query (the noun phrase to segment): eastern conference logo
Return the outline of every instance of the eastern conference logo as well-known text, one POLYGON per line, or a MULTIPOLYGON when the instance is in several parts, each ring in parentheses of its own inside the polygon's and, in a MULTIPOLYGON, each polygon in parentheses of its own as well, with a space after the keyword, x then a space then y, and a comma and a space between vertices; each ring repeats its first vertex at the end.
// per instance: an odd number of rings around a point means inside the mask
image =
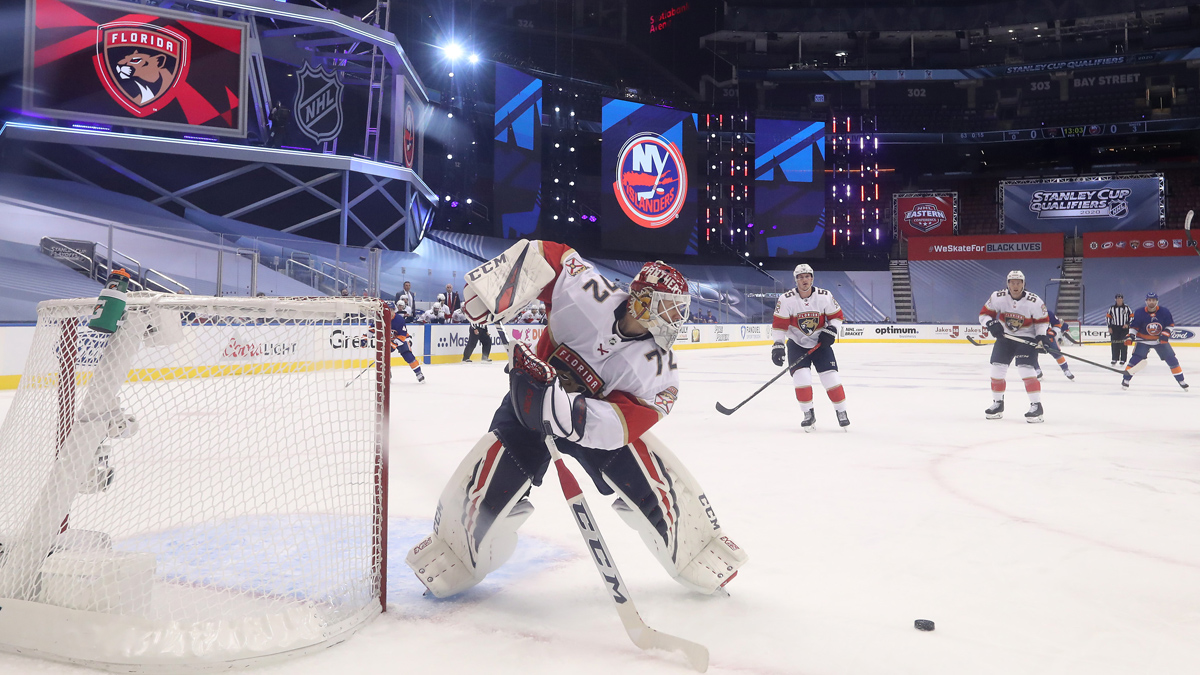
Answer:
POLYGON ((1038 214, 1038 219, 1071 218, 1091 218, 1095 217, 1114 218, 1123 218, 1129 214, 1128 197, 1132 194, 1132 190, 1127 188, 1102 188, 1093 190, 1051 191, 1038 190, 1033 193, 1028 208, 1038 214))
POLYGON ((621 149, 616 163, 614 189, 619 204, 626 215, 639 226, 652 229, 662 228, 678 216, 686 201, 687 185, 687 171, 680 150, 672 143, 656 133, 644 132, 631 137, 621 149))
POLYGON ((918 204, 904 214, 905 221, 913 228, 926 233, 932 231, 946 222, 947 218, 943 210, 935 204, 927 202, 923 202, 918 204))
POLYGON ((119 21, 97 26, 96 54, 92 62, 108 94, 128 112, 138 117, 145 117, 161 110, 174 99, 179 88, 186 80, 190 64, 190 41, 187 36, 170 28, 137 22, 119 21))

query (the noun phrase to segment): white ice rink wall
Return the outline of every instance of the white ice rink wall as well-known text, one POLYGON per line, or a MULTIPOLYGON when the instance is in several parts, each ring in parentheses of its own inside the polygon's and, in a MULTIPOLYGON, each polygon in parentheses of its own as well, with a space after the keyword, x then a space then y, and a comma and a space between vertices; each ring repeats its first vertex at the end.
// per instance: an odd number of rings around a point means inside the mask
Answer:
MULTIPOLYGON (((979 324, 844 324, 839 341, 847 343, 930 343, 961 344, 970 336, 978 341, 988 339, 979 324)), ((772 342, 770 324, 690 324, 683 327, 675 345, 676 349, 694 349, 757 346, 765 346, 772 342)), ((468 326, 464 324, 428 325, 412 323, 409 327, 413 352, 424 365, 460 362, 469 336, 468 326)), ((31 344, 34 328, 30 326, 0 326, 0 390, 16 388, 31 344)), ((533 345, 539 340, 545 326, 525 324, 491 326, 493 359, 507 359, 506 351, 499 341, 499 333, 503 331, 509 343, 520 341, 533 345)), ((1173 331, 1172 344, 1177 347, 1200 347, 1200 326, 1177 326, 1173 331)), ((321 338, 328 340, 333 350, 352 347, 355 340, 369 339, 364 335, 352 335, 337 328, 321 338)), ((1084 341, 1099 342, 1107 341, 1107 330, 1102 326, 1084 326, 1083 334, 1084 341)), ((393 354, 392 365, 398 367, 405 365, 398 354, 393 354)), ((481 357, 481 348, 476 347, 472 356, 475 361, 481 357)))

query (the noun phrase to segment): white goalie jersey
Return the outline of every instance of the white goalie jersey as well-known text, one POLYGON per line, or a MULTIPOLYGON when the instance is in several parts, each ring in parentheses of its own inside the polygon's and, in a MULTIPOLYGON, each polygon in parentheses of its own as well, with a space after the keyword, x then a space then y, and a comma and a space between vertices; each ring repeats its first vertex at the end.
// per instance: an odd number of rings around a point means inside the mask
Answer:
POLYGON ((678 395, 679 380, 672 350, 662 350, 649 335, 632 338, 621 334, 617 327, 618 320, 627 310, 628 293, 606 278, 571 248, 554 242, 539 242, 544 256, 557 273, 554 279, 538 297, 546 303, 548 324, 537 345, 537 355, 568 376, 573 384, 568 390, 580 391, 588 397, 587 426, 579 444, 587 447, 615 450, 635 440, 671 411, 678 395))
POLYGON ((1032 338, 1047 334, 1049 326, 1048 311, 1043 300, 1035 294, 1025 291, 1020 298, 1014 299, 1008 290, 1001 290, 992 294, 985 302, 980 312, 979 323, 985 327, 993 318, 1003 323, 1006 333, 1027 338, 1032 338))
POLYGON ((830 292, 824 289, 814 286, 808 298, 802 298, 798 290, 793 288, 779 297, 775 308, 772 326, 772 333, 774 341, 781 341, 786 337, 807 350, 817 345, 817 332, 827 325, 839 330, 844 320, 842 309, 830 292))

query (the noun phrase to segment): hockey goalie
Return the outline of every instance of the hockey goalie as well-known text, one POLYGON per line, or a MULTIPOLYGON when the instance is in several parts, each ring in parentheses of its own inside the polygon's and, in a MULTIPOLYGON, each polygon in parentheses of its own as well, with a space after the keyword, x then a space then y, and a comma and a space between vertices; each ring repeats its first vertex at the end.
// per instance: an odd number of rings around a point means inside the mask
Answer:
POLYGON ((513 348, 509 391, 492 418, 490 429, 468 453, 443 490, 434 519, 434 532, 411 548, 405 560, 432 594, 443 599, 472 587, 507 560, 515 549, 518 529, 532 514, 531 489, 540 485, 551 461, 544 437, 553 436, 561 452, 578 460, 603 495, 615 496, 612 507, 635 530, 670 576, 689 589, 710 595, 732 580, 748 556, 724 532, 704 491, 674 454, 648 431, 670 413, 678 395, 679 380, 671 346, 688 316, 690 301, 686 278, 662 262, 646 263, 625 292, 567 245, 551 242, 522 240, 498 257, 467 273, 463 307, 471 323, 506 322, 534 299, 545 303, 548 321, 535 350, 520 343, 513 348))

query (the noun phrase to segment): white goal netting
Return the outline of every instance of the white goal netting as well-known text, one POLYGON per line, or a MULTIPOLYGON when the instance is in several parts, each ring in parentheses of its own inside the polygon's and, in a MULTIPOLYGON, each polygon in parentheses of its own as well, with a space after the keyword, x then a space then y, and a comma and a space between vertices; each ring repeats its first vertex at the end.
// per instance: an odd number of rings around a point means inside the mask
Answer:
POLYGON ((385 585, 388 344, 385 310, 379 300, 347 298, 220 298, 132 293, 123 323, 111 336, 86 327, 95 299, 42 302, 28 361, 0 436, 0 648, 119 670, 188 671, 256 662, 336 643, 381 610, 385 585))

